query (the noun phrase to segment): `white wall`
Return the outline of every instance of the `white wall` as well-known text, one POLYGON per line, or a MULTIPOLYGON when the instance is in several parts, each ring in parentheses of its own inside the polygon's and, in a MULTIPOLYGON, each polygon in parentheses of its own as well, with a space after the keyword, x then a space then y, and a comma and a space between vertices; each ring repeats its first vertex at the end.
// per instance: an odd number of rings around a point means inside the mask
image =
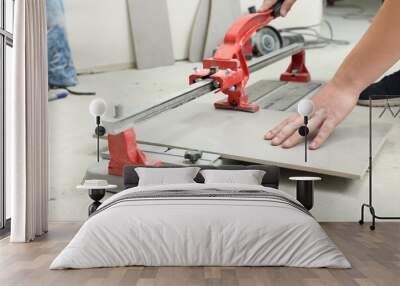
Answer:
POLYGON ((198 6, 199 0, 167 0, 171 30, 171 34, 175 59, 179 60, 188 58, 189 42, 192 26, 198 6))
POLYGON ((64 1, 66 26, 75 66, 80 70, 86 70, 94 67, 101 68, 105 66, 116 66, 133 64, 134 60, 134 55, 126 0, 67 0, 64 1))
MULTIPOLYGON (((135 61, 126 0, 66 0, 65 4, 67 29, 75 65, 80 70, 86 71, 94 69, 127 67, 135 61)), ((166 0, 168 5, 172 40, 175 59, 179 60, 187 58, 190 33, 199 0, 166 0)), ((283 19, 278 19, 272 23, 277 27, 300 26, 316 24, 322 20, 322 0, 303 0, 297 2, 289 16, 283 19)), ((253 5, 260 6, 263 0, 241 0, 243 14, 247 12, 247 7, 253 5)))

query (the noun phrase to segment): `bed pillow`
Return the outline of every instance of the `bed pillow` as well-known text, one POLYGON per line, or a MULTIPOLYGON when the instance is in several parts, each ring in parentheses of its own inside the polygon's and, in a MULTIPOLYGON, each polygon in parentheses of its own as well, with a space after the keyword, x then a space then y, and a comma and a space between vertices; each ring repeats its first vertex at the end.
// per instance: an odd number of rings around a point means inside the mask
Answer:
POLYGON ((242 184, 251 185, 262 185, 262 180, 266 172, 261 170, 214 170, 208 169, 210 170, 203 170, 199 173, 204 177, 205 184, 216 183, 242 184))
POLYGON ((195 183, 194 179, 199 172, 200 168, 196 167, 178 168, 144 168, 140 167, 135 169, 136 173, 138 174, 139 180, 138 186, 160 185, 173 184, 178 184, 195 183))

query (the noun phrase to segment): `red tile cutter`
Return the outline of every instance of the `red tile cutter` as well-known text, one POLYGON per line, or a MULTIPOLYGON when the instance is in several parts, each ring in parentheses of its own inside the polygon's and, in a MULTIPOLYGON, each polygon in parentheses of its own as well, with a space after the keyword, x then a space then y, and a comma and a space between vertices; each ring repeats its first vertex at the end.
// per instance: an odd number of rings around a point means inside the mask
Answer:
MULTIPOLYGON (((248 102, 248 97, 244 89, 249 78, 249 71, 243 51, 243 49, 250 37, 259 29, 264 27, 274 19, 279 16, 283 0, 279 0, 272 8, 262 12, 247 15, 240 18, 229 30, 225 35, 224 41, 218 48, 213 58, 204 59, 203 64, 203 69, 189 76, 190 85, 202 79, 210 78, 214 80, 214 85, 218 88, 217 92, 221 91, 229 96, 227 100, 219 101, 214 104, 215 108, 222 109, 230 109, 251 112, 258 112, 259 106, 248 102)), ((292 62, 286 72, 280 76, 282 81, 301 81, 305 82, 310 80, 310 76, 305 66, 305 53, 302 51, 292 56, 292 62)))

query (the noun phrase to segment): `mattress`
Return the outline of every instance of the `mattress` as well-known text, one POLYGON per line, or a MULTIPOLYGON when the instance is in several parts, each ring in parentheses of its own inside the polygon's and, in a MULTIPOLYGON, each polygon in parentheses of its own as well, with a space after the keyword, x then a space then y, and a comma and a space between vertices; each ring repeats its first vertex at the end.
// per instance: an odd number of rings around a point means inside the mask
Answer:
POLYGON ((261 186, 232 184, 187 184, 134 187, 121 192, 106 200, 99 208, 84 224, 72 240, 51 264, 50 269, 86 268, 101 267, 115 267, 141 265, 146 266, 276 266, 309 267, 350 268, 350 264, 343 254, 330 239, 318 223, 306 209, 291 196, 279 190, 261 186))

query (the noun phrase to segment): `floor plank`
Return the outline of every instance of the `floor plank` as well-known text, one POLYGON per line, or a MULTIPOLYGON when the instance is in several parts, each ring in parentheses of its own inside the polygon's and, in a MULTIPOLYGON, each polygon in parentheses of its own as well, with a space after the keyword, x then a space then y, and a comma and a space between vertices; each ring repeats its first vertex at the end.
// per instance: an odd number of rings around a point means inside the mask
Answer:
POLYGON ((400 269, 400 223, 380 223, 374 233, 369 230, 368 225, 360 226, 355 223, 321 223, 322 226, 331 238, 345 254, 352 264, 353 268, 348 270, 338 269, 314 269, 279 267, 128 267, 74 270, 63 270, 51 271, 47 269, 55 257, 70 240, 80 227, 80 223, 52 223, 48 234, 29 244, 10 244, 7 238, 0 241, 0 285, 5 286, 30 285, 34 286, 59 285, 97 285, 173 286, 189 285, 198 286, 263 286, 270 285, 279 286, 283 285, 316 286, 324 285, 367 286, 383 286, 399 285, 400 269))

